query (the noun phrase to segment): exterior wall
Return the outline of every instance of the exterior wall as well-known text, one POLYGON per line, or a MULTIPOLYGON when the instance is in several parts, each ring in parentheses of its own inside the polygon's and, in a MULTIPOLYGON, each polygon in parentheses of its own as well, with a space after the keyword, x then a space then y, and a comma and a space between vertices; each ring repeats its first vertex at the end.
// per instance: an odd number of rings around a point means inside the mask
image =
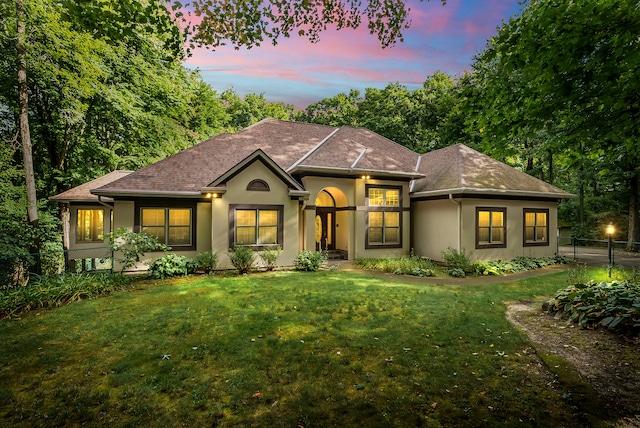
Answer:
POLYGON ((537 257, 550 257, 557 253, 557 202, 528 201, 497 199, 459 199, 459 208, 452 200, 438 200, 413 202, 412 210, 413 216, 413 244, 417 254, 441 261, 441 252, 449 247, 455 248, 459 251, 463 249, 471 256, 472 261, 479 260, 509 260, 518 256, 537 257), (506 248, 476 248, 476 207, 506 208, 506 248), (543 208, 549 210, 548 220, 549 224, 549 245, 537 246, 523 246, 524 225, 523 220, 523 212, 524 208, 529 209, 543 208), (459 221, 460 235, 456 235, 456 225, 459 221))
POLYGON ((413 202, 411 209, 412 222, 411 233, 412 247, 416 255, 434 260, 441 260, 441 252, 449 247, 461 250, 461 210, 459 204, 449 199, 440 200, 413 202))
POLYGON ((394 257, 408 254, 410 250, 411 230, 411 222, 409 190, 408 182, 401 182, 386 180, 317 177, 310 176, 302 178, 305 189, 311 193, 304 213, 306 237, 303 248, 311 251, 315 250, 315 199, 320 191, 325 190, 332 194, 336 202, 336 249, 347 250, 349 260, 360 258, 394 257), (402 188, 402 205, 404 210, 401 214, 402 222, 402 246, 398 248, 366 248, 367 217, 366 212, 366 185, 397 186, 402 188))
MULTIPOLYGON (((288 192, 288 186, 262 163, 257 161, 240 172, 226 183, 227 192, 220 197, 211 199, 211 229, 210 234, 211 250, 218 254, 219 267, 223 269, 233 268, 228 257, 230 225, 230 216, 229 212, 231 204, 270 205, 284 205, 283 224, 283 242, 279 244, 283 251, 277 263, 282 266, 291 266, 299 250, 298 234, 299 210, 299 202, 290 198, 288 192), (247 184, 256 179, 264 180, 269 186, 270 191, 247 191, 247 184)), ((256 265, 261 261, 257 256, 256 265)))

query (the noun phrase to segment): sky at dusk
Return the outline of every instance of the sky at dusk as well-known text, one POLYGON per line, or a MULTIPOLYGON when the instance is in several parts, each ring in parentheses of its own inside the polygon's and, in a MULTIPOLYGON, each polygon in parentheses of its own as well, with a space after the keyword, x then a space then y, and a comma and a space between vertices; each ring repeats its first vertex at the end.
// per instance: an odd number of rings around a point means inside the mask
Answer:
POLYGON ((403 31, 405 42, 383 50, 376 36, 369 34, 365 24, 358 30, 328 30, 321 34, 319 43, 311 44, 306 38, 295 37, 280 40, 276 47, 267 42, 257 48, 235 50, 231 47, 222 47, 214 51, 198 48, 186 63, 187 66, 199 69, 204 80, 218 93, 231 88, 241 96, 251 93, 263 94, 268 101, 292 104, 300 109, 326 98, 354 89, 364 92, 364 88, 384 88, 389 82, 399 82, 411 90, 421 86, 428 76, 439 70, 451 75, 457 75, 470 68, 473 56, 483 50, 488 39, 495 35, 499 26, 521 10, 520 0, 448 0, 444 7, 439 0, 423 1, 409 0, 411 11, 409 15, 412 22, 411 28, 403 31))

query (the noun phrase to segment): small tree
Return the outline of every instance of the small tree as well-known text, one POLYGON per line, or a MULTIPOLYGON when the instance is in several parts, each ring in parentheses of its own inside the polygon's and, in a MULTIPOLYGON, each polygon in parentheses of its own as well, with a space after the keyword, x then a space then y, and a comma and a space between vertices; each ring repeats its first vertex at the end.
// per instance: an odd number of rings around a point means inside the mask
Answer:
POLYGON ((166 251, 172 249, 166 245, 159 242, 156 237, 143 233, 136 233, 120 227, 116 232, 109 235, 111 239, 109 245, 114 255, 114 259, 121 263, 122 267, 120 271, 121 275, 127 269, 139 262, 146 252, 159 250, 166 251), (122 254, 122 258, 116 258, 115 254, 122 254))

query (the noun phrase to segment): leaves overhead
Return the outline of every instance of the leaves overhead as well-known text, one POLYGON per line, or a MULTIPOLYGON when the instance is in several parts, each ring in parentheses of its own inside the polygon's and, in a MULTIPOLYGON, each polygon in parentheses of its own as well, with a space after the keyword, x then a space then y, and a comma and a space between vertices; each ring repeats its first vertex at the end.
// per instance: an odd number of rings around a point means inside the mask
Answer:
MULTIPOLYGON (((229 44, 238 49, 242 47, 250 48, 260 46, 266 39, 275 45, 283 37, 287 38, 296 34, 301 37, 305 37, 312 43, 318 42, 322 32, 330 28, 341 29, 358 29, 365 21, 370 34, 375 35, 383 47, 389 47, 403 41, 402 31, 410 27, 411 22, 408 16, 410 9, 405 0, 370 0, 364 2, 360 0, 271 0, 267 1, 253 0, 196 0, 189 2, 174 2, 172 8, 174 12, 178 12, 190 35, 191 46, 205 46, 213 49, 229 44)), ((443 5, 447 2, 442 0, 443 5)))

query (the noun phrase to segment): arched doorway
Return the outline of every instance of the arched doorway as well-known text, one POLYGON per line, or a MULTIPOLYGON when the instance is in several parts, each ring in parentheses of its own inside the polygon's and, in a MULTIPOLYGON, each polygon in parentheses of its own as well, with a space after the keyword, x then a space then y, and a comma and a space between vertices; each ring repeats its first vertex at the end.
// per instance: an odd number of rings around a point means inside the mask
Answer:
POLYGON ((323 250, 328 251, 335 250, 335 229, 336 207, 335 199, 333 197, 327 190, 321 190, 318 194, 315 201, 316 210, 315 225, 315 241, 316 251, 323 250))

